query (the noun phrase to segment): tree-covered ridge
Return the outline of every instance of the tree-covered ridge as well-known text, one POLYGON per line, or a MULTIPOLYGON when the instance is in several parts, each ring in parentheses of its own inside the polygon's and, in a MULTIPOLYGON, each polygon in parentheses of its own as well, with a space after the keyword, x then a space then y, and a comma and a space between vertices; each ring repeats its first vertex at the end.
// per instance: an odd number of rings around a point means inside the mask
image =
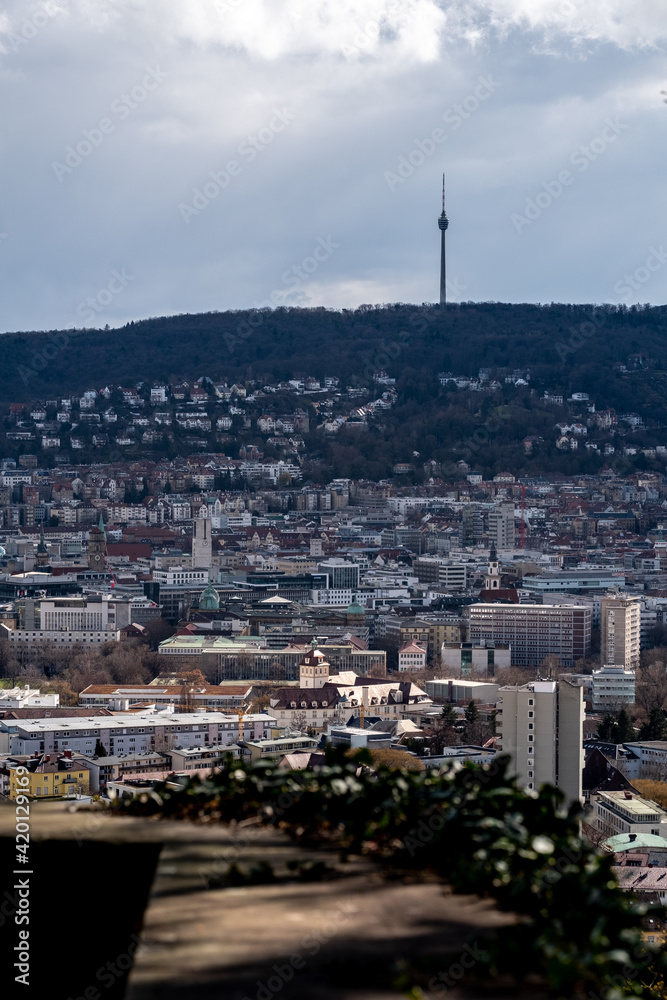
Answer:
MULTIPOLYGON (((310 436, 305 436, 305 453, 315 480, 325 475, 382 478, 392 475, 394 463, 408 463, 422 477, 424 463, 435 462, 434 474, 449 476, 460 458, 489 475, 504 469, 526 474, 542 472, 593 473, 611 461, 609 455, 625 455, 627 468, 664 468, 664 456, 654 451, 667 445, 664 399, 667 388, 666 307, 647 307, 466 303, 445 308, 402 304, 346 310, 286 308, 176 316, 131 323, 121 329, 7 334, 3 337, 5 378, 0 387, 0 404, 44 400, 109 385, 131 386, 206 378, 251 386, 255 390, 293 378, 295 373, 341 380, 331 407, 317 405, 320 397, 301 397, 303 404, 311 404, 310 436), (393 405, 368 419, 368 435, 350 434, 352 425, 329 437, 317 431, 326 418, 349 413, 355 404, 344 390, 368 386, 370 399, 379 392, 372 378, 380 369, 395 381, 393 405), (591 424, 591 409, 639 416, 636 427, 618 420, 610 427, 591 425, 582 438, 556 425, 591 424), (472 387, 438 379, 441 372, 478 381, 472 387), (587 402, 566 402, 574 394, 587 394, 587 402)), ((208 451, 223 450, 235 458, 243 444, 263 445, 255 420, 262 412, 289 412, 288 401, 279 395, 259 398, 249 426, 234 427, 234 443, 221 449, 213 439, 205 445, 208 451)), ((127 456, 172 457, 192 451, 191 442, 167 439, 160 439, 159 455, 144 446, 127 456)))
POLYGON ((44 333, 9 333, 4 335, 5 375, 1 389, 3 401, 17 401, 110 383, 122 384, 167 377, 197 377, 203 374, 231 378, 291 377, 295 369, 304 369, 316 376, 332 373, 345 381, 361 377, 366 366, 433 374, 441 369, 473 374, 480 366, 530 368, 536 378, 564 380, 563 388, 587 390, 614 385, 612 371, 605 377, 601 371, 637 352, 647 355, 663 371, 667 366, 667 307, 649 307, 465 303, 439 307, 401 304, 345 310, 285 308, 182 315, 136 321, 116 330, 84 330, 44 333), (18 369, 20 365, 34 373, 25 384, 18 369), (39 358, 49 343, 54 348, 39 358))

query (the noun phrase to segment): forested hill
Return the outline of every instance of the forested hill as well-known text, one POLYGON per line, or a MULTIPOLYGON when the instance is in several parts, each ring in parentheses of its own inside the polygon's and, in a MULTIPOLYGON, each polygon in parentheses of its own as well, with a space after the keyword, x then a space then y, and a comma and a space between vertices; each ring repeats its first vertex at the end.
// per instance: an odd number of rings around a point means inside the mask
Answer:
POLYGON ((629 355, 643 354, 653 370, 667 370, 667 307, 577 306, 555 304, 547 306, 489 303, 464 303, 445 307, 398 305, 341 310, 283 308, 173 316, 133 322, 120 329, 5 334, 1 337, 4 377, 0 383, 0 403, 28 401, 113 384, 134 385, 141 380, 151 381, 208 376, 214 379, 239 380, 286 379, 298 371, 317 377, 336 375, 344 385, 367 382, 369 372, 380 367, 402 382, 428 380, 440 371, 476 376, 480 368, 530 369, 532 386, 603 394, 608 405, 634 408, 614 370, 614 364, 628 365, 629 355))
POLYGON ((667 452, 667 307, 551 306, 464 303, 445 307, 398 305, 338 311, 322 309, 284 309, 187 315, 130 323, 122 329, 10 334, 0 337, 4 349, 0 401, 5 430, 4 454, 16 458, 29 450, 46 467, 56 460, 109 462, 122 453, 123 459, 159 459, 205 452, 240 457, 250 448, 270 459, 299 452, 305 481, 324 481, 333 476, 380 479, 396 475, 418 482, 425 476, 457 477, 461 458, 486 475, 507 470, 520 475, 595 473, 610 463, 618 474, 645 469, 664 474, 667 452), (224 392, 210 392, 200 430, 176 415, 170 427, 157 426, 152 408, 147 429, 138 425, 118 386, 133 390, 141 382, 140 396, 147 401, 152 384, 192 382, 205 377, 217 385, 240 383, 249 391, 241 410, 224 402, 224 392), (93 416, 81 421, 76 400, 70 417, 56 413, 59 398, 97 389, 96 420, 113 407, 114 431, 93 440, 93 416), (267 428, 265 415, 276 418, 306 408, 307 418, 298 443, 267 428), (38 403, 46 418, 8 408, 10 403, 38 403), (287 379, 316 379, 305 394, 287 379), (98 390, 116 386, 102 396, 98 390))

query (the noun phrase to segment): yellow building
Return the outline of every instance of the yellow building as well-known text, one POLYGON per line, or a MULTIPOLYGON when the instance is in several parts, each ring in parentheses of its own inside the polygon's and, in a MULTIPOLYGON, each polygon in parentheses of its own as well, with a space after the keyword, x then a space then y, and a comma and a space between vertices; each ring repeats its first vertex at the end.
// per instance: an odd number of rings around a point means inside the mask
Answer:
POLYGON ((402 645, 408 642, 418 642, 426 645, 429 662, 434 664, 438 662, 443 642, 461 642, 461 632, 460 625, 449 622, 435 621, 415 618, 408 620, 400 625, 400 644, 402 645))
POLYGON ((10 761, 6 763, 9 773, 9 797, 13 799, 22 794, 37 800, 42 799, 67 797, 90 794, 90 769, 83 761, 64 756, 46 755, 42 758, 23 761, 10 761))

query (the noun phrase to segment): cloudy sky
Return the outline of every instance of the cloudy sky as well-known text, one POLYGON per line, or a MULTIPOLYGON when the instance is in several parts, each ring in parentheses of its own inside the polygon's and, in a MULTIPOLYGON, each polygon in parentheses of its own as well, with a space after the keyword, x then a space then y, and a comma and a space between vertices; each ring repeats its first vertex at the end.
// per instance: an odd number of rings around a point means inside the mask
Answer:
POLYGON ((667 296, 667 182, 665 168, 667 6, 660 0, 495 0, 461 3, 441 0, 53 0, 7 0, 0 14, 2 212, 0 216, 1 331, 111 325, 143 317, 283 303, 351 308, 363 303, 437 300, 441 174, 447 172, 449 298, 467 300, 662 303, 667 296))

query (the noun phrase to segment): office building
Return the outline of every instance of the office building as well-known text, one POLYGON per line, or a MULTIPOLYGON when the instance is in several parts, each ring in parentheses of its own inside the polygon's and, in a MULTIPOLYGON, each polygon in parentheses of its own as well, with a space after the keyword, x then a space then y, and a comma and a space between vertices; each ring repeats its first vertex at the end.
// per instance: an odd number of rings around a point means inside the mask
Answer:
POLYGON ((443 678, 426 681, 424 685, 427 694, 436 702, 445 702, 463 704, 469 704, 471 700, 486 704, 495 704, 499 688, 498 684, 490 682, 476 681, 465 678, 443 678))
POLYGON ((667 833, 667 813, 653 802, 642 798, 628 790, 602 792, 598 793, 595 803, 595 815, 594 828, 608 838, 622 834, 648 834, 664 837, 667 833))
POLYGON ((492 643, 482 646, 475 646, 470 642, 454 643, 444 642, 441 648, 441 661, 443 668, 456 670, 460 669, 462 676, 493 677, 497 668, 509 667, 512 662, 511 646, 506 643, 492 643))
POLYGON ((546 596, 561 592, 572 593, 605 592, 614 587, 625 586, 625 575, 609 568, 600 568, 593 570, 546 571, 537 576, 528 574, 523 577, 522 588, 535 596, 546 596))
POLYGON ((328 590, 356 591, 359 589, 359 565, 339 558, 332 558, 328 560, 320 563, 318 567, 318 572, 328 576, 328 590))
POLYGON ((543 604, 519 604, 481 603, 468 607, 469 625, 469 640, 473 646, 482 646, 494 643, 505 643, 511 645, 513 665, 537 667, 547 657, 556 656, 561 666, 572 667, 578 659, 589 656, 591 640, 591 610, 587 607, 565 606, 543 604))

